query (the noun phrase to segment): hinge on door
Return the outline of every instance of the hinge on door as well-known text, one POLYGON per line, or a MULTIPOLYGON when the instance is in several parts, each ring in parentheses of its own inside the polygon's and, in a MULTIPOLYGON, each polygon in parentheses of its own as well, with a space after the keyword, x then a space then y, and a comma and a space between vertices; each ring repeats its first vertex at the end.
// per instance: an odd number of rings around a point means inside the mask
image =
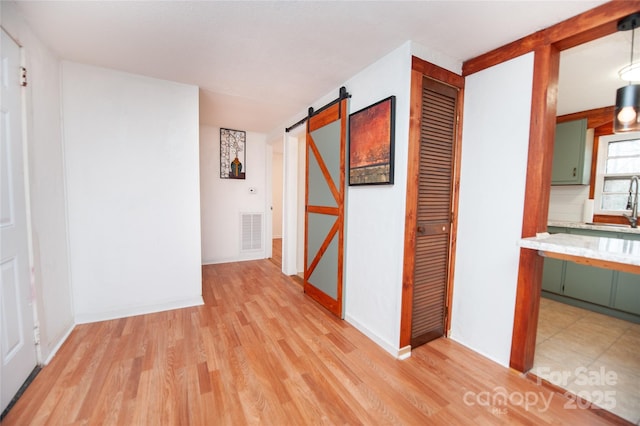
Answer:
POLYGON ((25 67, 21 67, 20 70, 20 84, 22 87, 26 87, 28 85, 27 78, 27 70, 25 67))
POLYGON ((34 342, 36 346, 40 345, 40 339, 39 326, 37 325, 35 326, 34 327, 34 342))

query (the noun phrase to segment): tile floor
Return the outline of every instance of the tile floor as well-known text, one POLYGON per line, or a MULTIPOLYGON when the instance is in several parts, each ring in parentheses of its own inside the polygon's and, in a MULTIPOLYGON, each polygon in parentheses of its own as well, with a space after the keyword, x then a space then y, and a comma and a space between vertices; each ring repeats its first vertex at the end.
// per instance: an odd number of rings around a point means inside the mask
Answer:
POLYGON ((531 372, 544 379, 600 406, 635 424, 640 424, 640 325, 568 305, 541 297, 534 366, 531 372))

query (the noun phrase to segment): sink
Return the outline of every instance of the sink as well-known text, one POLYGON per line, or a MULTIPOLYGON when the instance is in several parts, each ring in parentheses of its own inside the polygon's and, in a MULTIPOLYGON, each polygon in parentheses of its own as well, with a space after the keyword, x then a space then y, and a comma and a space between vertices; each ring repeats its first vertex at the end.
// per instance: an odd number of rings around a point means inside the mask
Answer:
POLYGON ((584 224, 588 225, 599 226, 611 227, 630 228, 630 225, 626 224, 621 224, 603 223, 599 223, 589 222, 584 224))

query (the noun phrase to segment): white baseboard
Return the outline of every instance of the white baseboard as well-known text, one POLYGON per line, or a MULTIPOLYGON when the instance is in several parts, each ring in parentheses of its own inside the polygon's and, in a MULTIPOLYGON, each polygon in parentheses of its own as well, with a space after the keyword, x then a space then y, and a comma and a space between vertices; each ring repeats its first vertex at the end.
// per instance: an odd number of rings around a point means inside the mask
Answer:
POLYGON ((247 254, 240 257, 227 258, 221 259, 203 259, 201 263, 204 265, 222 264, 227 263, 240 262, 266 259, 264 250, 256 253, 247 254))
POLYGON ((412 353, 411 352, 412 349, 410 345, 406 345, 408 346, 403 347, 398 350, 398 354, 397 358, 401 360, 404 360, 410 358, 412 353))
POLYGON ((132 307, 103 312, 93 313, 88 313, 76 314, 75 318, 76 324, 81 324, 118 319, 133 316, 153 313, 177 309, 203 305, 204 303, 202 296, 197 296, 192 298, 183 300, 167 302, 158 304, 132 307))
POLYGON ((74 322, 69 328, 62 336, 51 350, 47 355, 45 361, 44 359, 43 365, 48 365, 62 345, 68 338, 71 333, 75 327, 76 324, 74 322))
MULTIPOLYGON (((400 359, 404 359, 408 357, 405 352, 406 352, 406 347, 400 349, 389 343, 369 329, 357 320, 349 315, 345 315, 345 320, 386 351, 396 358, 400 359)), ((409 357, 410 355, 410 346, 409 348, 409 357)))
POLYGON ((506 358, 506 362, 495 357, 475 347, 471 346, 465 341, 458 338, 454 333, 450 333, 449 338, 454 341, 477 353, 482 356, 504 367, 509 368, 509 357, 506 358))

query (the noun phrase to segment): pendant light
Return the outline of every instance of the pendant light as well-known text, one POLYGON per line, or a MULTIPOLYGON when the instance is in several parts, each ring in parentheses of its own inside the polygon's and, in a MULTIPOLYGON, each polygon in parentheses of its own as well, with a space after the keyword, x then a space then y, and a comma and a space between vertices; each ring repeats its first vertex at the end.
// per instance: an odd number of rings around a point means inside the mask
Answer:
MULTIPOLYGON (((620 133, 634 131, 640 131, 640 84, 632 84, 631 81, 628 85, 617 89, 616 96, 614 123, 614 133, 620 133)), ((635 29, 640 25, 640 13, 635 13, 620 20, 617 25, 618 31, 623 31, 632 30, 632 35, 630 64, 627 68, 634 68, 633 62, 635 29)))

